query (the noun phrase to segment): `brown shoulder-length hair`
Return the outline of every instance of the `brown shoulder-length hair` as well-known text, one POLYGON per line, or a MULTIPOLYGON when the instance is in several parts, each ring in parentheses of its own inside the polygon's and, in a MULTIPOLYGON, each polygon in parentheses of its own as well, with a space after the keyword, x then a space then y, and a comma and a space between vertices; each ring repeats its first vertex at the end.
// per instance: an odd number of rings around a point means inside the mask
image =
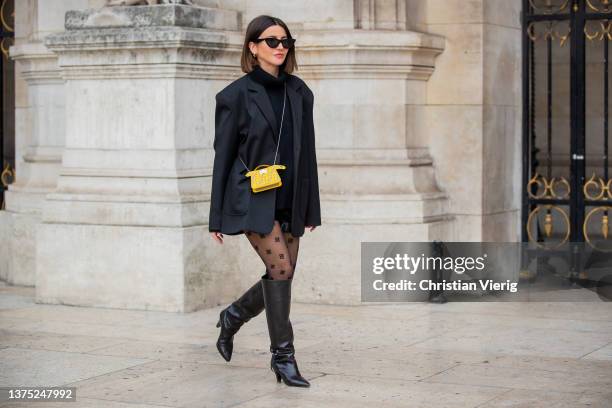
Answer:
MULTIPOLYGON (((241 58, 241 68, 243 72, 248 73, 252 71, 254 66, 258 64, 257 59, 252 54, 249 47, 249 42, 256 40, 269 26, 277 25, 281 26, 285 31, 288 38, 292 38, 289 28, 287 26, 281 19, 267 15, 260 15, 252 20, 248 25, 246 31, 241 58)), ((288 52, 284 62, 278 68, 289 74, 298 69, 295 53, 295 46, 288 50, 288 52)))

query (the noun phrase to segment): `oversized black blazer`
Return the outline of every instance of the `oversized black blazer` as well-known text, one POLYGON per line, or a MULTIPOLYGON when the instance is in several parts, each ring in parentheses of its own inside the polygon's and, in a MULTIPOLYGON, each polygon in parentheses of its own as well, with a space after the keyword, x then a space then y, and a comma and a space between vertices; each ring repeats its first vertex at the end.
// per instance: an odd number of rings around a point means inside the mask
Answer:
MULTIPOLYGON (((214 156, 209 222, 209 231, 218 231, 230 235, 236 235, 248 230, 266 234, 272 231, 277 188, 255 193, 251 190, 249 178, 244 175, 248 171, 238 157, 238 153, 251 171, 260 164, 273 164, 279 126, 265 87, 246 74, 228 85, 216 94, 214 156)), ((287 96, 291 109, 284 112, 292 115, 294 135, 281 134, 280 144, 287 137, 294 137, 294 174, 291 228, 292 236, 302 236, 307 225, 321 225, 321 221, 313 112, 314 95, 301 78, 291 74, 287 74, 287 96)))

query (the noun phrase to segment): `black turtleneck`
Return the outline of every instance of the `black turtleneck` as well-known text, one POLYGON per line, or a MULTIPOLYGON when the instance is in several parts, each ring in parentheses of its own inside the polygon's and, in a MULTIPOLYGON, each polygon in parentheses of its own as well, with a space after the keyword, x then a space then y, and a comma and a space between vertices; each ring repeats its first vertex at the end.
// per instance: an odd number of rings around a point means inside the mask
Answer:
MULTIPOLYGON (((276 209, 289 209, 292 207, 293 177, 293 125, 290 102, 287 95, 285 110, 278 149, 278 154, 276 160, 276 164, 283 164, 288 168, 279 170, 282 183, 281 187, 277 189, 276 198, 276 209)), ((263 85, 266 90, 277 120, 277 126, 280 126, 283 107, 283 98, 284 84, 286 83, 288 76, 284 70, 279 69, 278 78, 267 72, 258 65, 255 65, 253 70, 249 74, 254 80, 263 85)), ((278 128, 274 130, 278 132, 278 128)))

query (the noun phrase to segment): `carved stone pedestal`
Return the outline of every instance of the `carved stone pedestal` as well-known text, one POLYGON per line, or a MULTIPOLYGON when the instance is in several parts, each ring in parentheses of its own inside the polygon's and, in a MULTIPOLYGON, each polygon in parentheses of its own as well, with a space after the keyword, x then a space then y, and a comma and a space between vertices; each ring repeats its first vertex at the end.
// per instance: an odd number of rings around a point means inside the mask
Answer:
POLYGON ((212 304, 232 291, 229 284, 241 274, 224 259, 224 275, 219 274, 219 245, 213 246, 207 227, 212 142, 214 130, 214 94, 240 72, 234 63, 239 50, 227 44, 237 43, 231 35, 219 28, 238 30, 237 12, 177 5, 162 6, 111 7, 98 10, 72 11, 66 14, 66 32, 46 37, 46 45, 59 56, 59 65, 66 83, 66 142, 57 189, 47 197, 38 233, 36 294, 39 302, 172 311, 186 311, 212 304))

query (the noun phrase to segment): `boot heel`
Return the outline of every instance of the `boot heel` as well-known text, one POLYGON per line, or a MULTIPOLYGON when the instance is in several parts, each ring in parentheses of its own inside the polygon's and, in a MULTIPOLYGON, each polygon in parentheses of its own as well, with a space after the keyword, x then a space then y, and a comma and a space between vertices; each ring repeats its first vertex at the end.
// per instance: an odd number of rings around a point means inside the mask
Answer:
POLYGON ((272 365, 270 367, 271 371, 273 371, 275 373, 277 381, 278 382, 280 383, 281 381, 281 375, 275 370, 274 369, 272 365))

